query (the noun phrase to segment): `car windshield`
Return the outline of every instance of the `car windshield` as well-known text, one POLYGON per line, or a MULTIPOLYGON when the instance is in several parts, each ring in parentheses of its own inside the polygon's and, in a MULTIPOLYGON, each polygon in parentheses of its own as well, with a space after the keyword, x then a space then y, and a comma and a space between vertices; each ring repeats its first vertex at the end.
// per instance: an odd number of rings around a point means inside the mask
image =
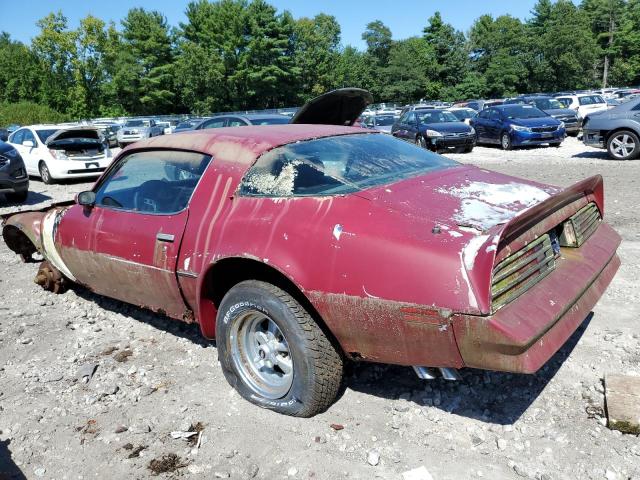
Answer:
POLYGON ((438 123, 458 122, 459 120, 452 113, 447 111, 443 111, 433 110, 434 111, 418 112, 417 111, 417 115, 421 123, 425 124, 438 123))
POLYGON ((59 130, 60 129, 47 129, 43 130, 36 130, 36 132, 40 140, 40 141, 44 143, 48 137, 49 137, 59 130))
POLYGON ((377 126, 391 126, 395 123, 395 118, 391 115, 387 116, 377 116, 375 120, 377 126))
POLYGON ((147 120, 128 120, 125 124, 126 127, 148 127, 151 123, 147 120))
POLYGON ((535 99, 534 102, 537 108, 541 110, 563 109, 565 106, 557 100, 549 98, 551 99, 535 99))
POLYGON ((450 112, 460 121, 464 121, 465 119, 474 118, 478 113, 472 110, 454 110, 450 112))
POLYGON ((509 119, 524 118, 533 118, 545 117, 549 116, 539 109, 533 106, 525 105, 510 105, 502 109, 503 114, 509 119))
POLYGON ((320 196, 350 193, 374 186, 387 184, 432 171, 455 167, 458 163, 419 147, 387 135, 373 133, 329 137, 290 144, 270 151, 260 157, 244 178, 241 187, 241 194, 248 195, 284 197, 288 196, 320 196))
POLYGON ((250 121, 252 125, 268 125, 287 124, 291 121, 287 116, 282 116, 282 118, 275 117, 269 118, 261 118, 251 119, 250 121))

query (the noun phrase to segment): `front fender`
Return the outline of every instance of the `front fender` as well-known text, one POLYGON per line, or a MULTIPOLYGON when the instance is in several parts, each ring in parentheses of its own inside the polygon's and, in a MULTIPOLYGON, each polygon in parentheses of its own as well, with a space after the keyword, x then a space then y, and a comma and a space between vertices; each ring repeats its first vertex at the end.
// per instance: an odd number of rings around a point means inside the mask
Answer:
POLYGON ((3 239, 9 248, 16 253, 22 254, 28 246, 24 243, 28 240, 36 251, 42 253, 42 222, 46 212, 24 212, 5 217, 2 228, 3 239))

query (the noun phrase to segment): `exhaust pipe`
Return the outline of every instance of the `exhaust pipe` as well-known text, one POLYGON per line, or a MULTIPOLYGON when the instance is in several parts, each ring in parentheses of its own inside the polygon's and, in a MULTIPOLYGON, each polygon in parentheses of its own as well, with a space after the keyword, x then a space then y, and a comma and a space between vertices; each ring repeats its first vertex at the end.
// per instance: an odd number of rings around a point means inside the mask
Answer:
POLYGON ((457 369, 453 368, 444 367, 440 367, 439 369, 442 375, 443 379, 447 380, 448 381, 457 381, 461 380, 461 377, 457 369))
POLYGON ((435 368, 420 366, 413 366, 414 371, 420 379, 427 380, 432 380, 436 378, 437 374, 436 370, 439 370, 442 378, 448 381, 457 381, 462 379, 457 369, 453 368, 443 367, 435 368))
POLYGON ((432 380, 436 378, 436 373, 434 369, 429 367, 417 366, 413 366, 413 368, 419 378, 425 380, 432 380))

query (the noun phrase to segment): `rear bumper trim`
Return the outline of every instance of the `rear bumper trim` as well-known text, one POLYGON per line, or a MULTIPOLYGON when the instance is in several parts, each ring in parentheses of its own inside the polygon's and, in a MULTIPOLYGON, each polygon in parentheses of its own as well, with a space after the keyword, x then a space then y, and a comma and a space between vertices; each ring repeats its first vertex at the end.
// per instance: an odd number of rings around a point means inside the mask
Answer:
POLYGON ((560 262, 554 272, 519 298, 508 304, 491 316, 483 317, 460 315, 454 321, 454 332, 465 366, 485 369, 523 373, 535 373, 558 351, 587 317, 612 280, 620 265, 620 260, 615 251, 621 239, 607 224, 601 224, 596 233, 579 249, 564 249, 563 255, 567 257, 560 262))

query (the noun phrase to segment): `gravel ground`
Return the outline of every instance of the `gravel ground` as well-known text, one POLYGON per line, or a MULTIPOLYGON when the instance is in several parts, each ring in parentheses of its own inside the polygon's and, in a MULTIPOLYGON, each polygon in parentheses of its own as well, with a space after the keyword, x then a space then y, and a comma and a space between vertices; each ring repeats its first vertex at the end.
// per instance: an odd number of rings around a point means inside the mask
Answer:
MULTIPOLYGON (((408 368, 364 364, 351 366, 344 394, 328 412, 310 419, 287 418, 248 404, 228 386, 217 363, 216 345, 202 340, 197 329, 77 288, 58 296, 43 291, 32 282, 38 265, 21 263, 0 240, 0 478, 151 478, 156 470, 173 470, 159 477, 209 478, 428 479, 469 479, 640 479, 640 438, 608 430, 603 424, 603 375, 609 372, 640 373, 638 279, 640 251, 640 187, 640 162, 612 162, 603 151, 588 149, 571 137, 561 147, 512 151, 478 147, 471 154, 450 155, 461 161, 552 184, 567 185, 598 172, 605 177, 607 219, 625 237, 620 252, 624 265, 590 318, 563 349, 534 377, 464 369, 462 382, 419 381, 408 368), (199 431, 189 439, 172 437, 171 432, 199 431), (423 466, 422 475, 401 475, 423 466)), ((28 208, 65 198, 90 187, 89 182, 47 186, 33 179, 28 208)), ((0 205, 0 214, 24 208, 0 205)))

